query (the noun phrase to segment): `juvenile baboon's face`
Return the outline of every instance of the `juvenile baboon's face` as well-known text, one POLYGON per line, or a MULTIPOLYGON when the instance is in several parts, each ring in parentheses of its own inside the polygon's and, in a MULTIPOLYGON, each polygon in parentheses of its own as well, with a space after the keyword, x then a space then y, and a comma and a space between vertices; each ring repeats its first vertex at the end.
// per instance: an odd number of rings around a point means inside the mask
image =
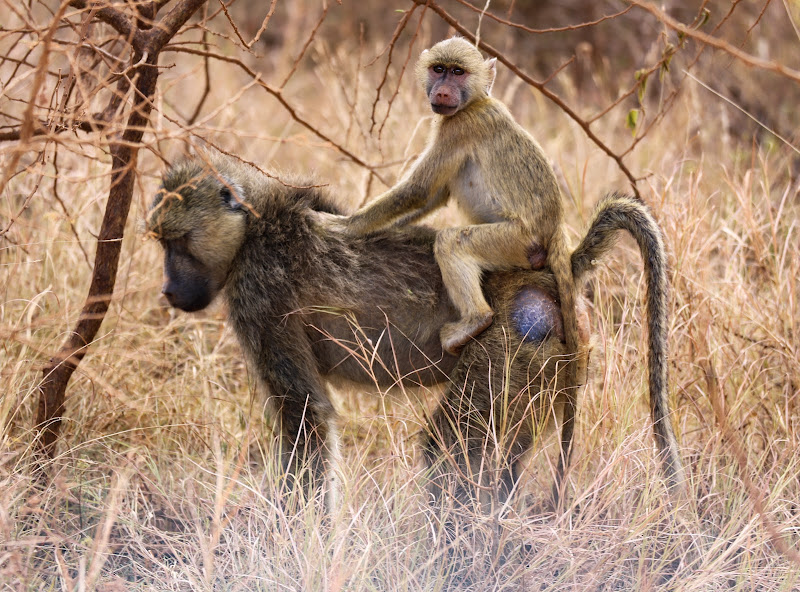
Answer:
POLYGON ((162 290, 170 305, 188 312, 198 311, 208 306, 224 285, 231 263, 243 240, 246 214, 240 189, 233 180, 227 179, 219 166, 215 171, 205 169, 196 162, 187 162, 173 167, 164 175, 163 184, 149 209, 146 221, 147 234, 158 240, 164 249, 164 282, 162 290))
POLYGON ((479 51, 463 38, 454 37, 436 44, 430 49, 423 52, 416 66, 416 74, 430 102, 432 110, 438 114, 448 116, 456 113, 474 100, 487 95, 491 88, 495 74, 494 60, 484 61, 479 51))

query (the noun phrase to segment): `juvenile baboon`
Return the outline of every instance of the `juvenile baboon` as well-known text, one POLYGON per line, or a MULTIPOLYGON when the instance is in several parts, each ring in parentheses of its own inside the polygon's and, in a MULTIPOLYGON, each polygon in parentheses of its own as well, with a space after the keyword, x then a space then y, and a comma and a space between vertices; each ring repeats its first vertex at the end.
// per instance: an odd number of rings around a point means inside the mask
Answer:
MULTIPOLYGON (((516 463, 538 433, 558 423, 565 400, 561 365, 567 353, 553 275, 549 271, 517 270, 489 274, 484 288, 497 318, 491 328, 469 343, 458 357, 443 352, 439 335, 442 326, 459 318, 446 293, 434 255, 435 230, 413 225, 356 238, 330 228, 321 212, 339 213, 319 188, 287 186, 229 158, 186 161, 169 169, 147 215, 147 231, 165 247, 163 293, 173 306, 188 311, 204 309, 220 292, 227 302, 229 318, 252 368, 267 387, 281 432, 284 465, 290 477, 307 461, 313 478, 322 474, 333 445, 334 413, 323 382, 337 378, 381 386, 449 382, 448 392, 430 420, 425 448, 436 469, 437 488, 445 487, 449 468, 463 482, 500 482, 502 495, 506 495, 515 481, 516 463)), ((643 249, 659 249, 658 232, 642 205, 625 197, 608 200, 573 259, 576 279, 584 279, 594 260, 610 248, 615 229, 632 227, 643 249)), ((659 448, 674 476, 679 464, 663 382, 651 394, 659 448)), ((664 316, 663 293, 649 299, 649 314, 664 316)), ((648 269, 650 291, 663 289, 659 272, 648 269)), ((651 359, 651 370, 662 371, 663 351, 651 359)), ((581 299, 580 329, 588 333, 588 318, 581 299)))
MULTIPOLYGON (((453 353, 492 324, 493 312, 481 289, 482 272, 540 265, 544 257, 556 280, 567 350, 572 356, 566 363, 568 399, 566 413, 567 437, 571 429, 578 389, 584 381, 588 358, 587 334, 581 334, 576 309, 579 291, 570 262, 571 252, 565 226, 561 193, 554 172, 537 141, 515 121, 504 104, 488 95, 494 76, 495 60, 484 61, 478 49, 463 38, 450 38, 423 52, 416 66, 416 74, 436 115, 428 145, 406 176, 399 183, 345 221, 347 231, 355 235, 368 234, 391 223, 410 221, 444 204, 450 196, 457 200, 470 219, 472 225, 440 230, 434 248, 448 294, 460 313, 460 320, 445 324, 441 333, 444 350, 453 353)), ((570 451, 565 440, 559 471, 563 471, 570 451)))
POLYGON ((406 176, 397 185, 345 220, 346 231, 355 235, 364 235, 393 223, 407 223, 443 205, 451 197, 457 200, 473 223, 469 226, 443 229, 436 238, 435 251, 448 293, 461 314, 461 319, 442 328, 443 349, 453 353, 491 324, 493 313, 481 290, 481 274, 485 271, 531 266, 530 258, 539 259, 544 255, 557 280, 565 323, 568 347, 577 352, 579 341, 574 303, 576 293, 569 263, 570 253, 564 231, 562 200, 555 175, 541 148, 531 135, 515 122, 507 108, 488 93, 494 74, 494 60, 484 61, 479 51, 463 38, 450 38, 423 52, 416 66, 416 73, 436 115, 427 147, 406 176))

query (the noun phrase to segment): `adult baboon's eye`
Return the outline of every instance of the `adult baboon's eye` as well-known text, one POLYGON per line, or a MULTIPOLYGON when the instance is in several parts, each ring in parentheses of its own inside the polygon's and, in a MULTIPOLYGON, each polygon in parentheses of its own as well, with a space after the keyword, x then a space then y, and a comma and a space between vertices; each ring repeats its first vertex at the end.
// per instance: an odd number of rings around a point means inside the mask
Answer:
POLYGON ((463 75, 465 72, 465 70, 457 67, 452 69, 452 74, 459 76, 463 75))
POLYGON ((241 208, 241 204, 238 199, 231 190, 229 186, 223 186, 220 190, 220 195, 222 199, 224 204, 233 210, 238 210, 241 208))
POLYGON ((437 65, 432 66, 432 70, 436 73, 440 74, 444 72, 445 71, 445 67, 444 66, 440 64, 435 64, 437 65))

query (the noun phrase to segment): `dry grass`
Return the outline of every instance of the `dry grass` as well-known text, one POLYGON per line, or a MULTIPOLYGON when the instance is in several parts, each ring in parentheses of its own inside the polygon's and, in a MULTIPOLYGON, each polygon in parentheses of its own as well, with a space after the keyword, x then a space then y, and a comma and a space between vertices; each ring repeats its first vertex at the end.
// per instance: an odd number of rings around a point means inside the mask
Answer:
MULTIPOLYGON (((688 84, 665 124, 655 129, 626 162, 632 170, 649 172, 642 191, 667 233, 672 262, 671 393, 693 500, 679 507, 668 504, 656 462, 646 402, 641 265, 631 245, 624 241, 594 280, 594 365, 580 410, 566 512, 556 515, 542 510, 551 482, 545 450, 533 458, 521 502, 502 518, 431 513, 425 505, 414 437, 423 418, 418 398, 429 404, 436 393, 340 393, 336 399, 343 430, 342 505, 328 517, 293 496, 279 500, 268 462, 254 462, 248 452, 259 447, 268 455, 270 432, 261 419, 260 399, 221 307, 196 315, 176 314, 159 301, 160 249, 136 234, 136 222, 156 188, 162 163, 148 151, 141 152, 139 187, 125 242, 114 304, 89 355, 72 378, 53 486, 40 491, 31 480, 30 440, 41 368, 75 323, 91 273, 89 262, 107 191, 107 160, 100 147, 75 143, 59 154, 57 179, 51 154, 13 179, 0 201, 0 214, 8 219, 34 194, 0 251, 0 590, 408 590, 800 590, 800 569, 779 548, 796 549, 800 540, 800 257, 800 196, 791 172, 798 156, 778 143, 753 144, 726 134, 724 109, 699 86, 688 84), (456 540, 448 541, 444 523, 457 520, 456 540)), ((408 78, 403 82, 382 136, 370 132, 369 112, 383 66, 358 69, 381 49, 328 41, 322 36, 285 91, 327 133, 373 163, 403 163, 424 143, 424 104, 408 78), (353 118, 352 103, 365 115, 353 118)), ((248 79, 230 66, 214 64, 212 94, 194 134, 245 158, 283 172, 306 173, 331 184, 343 204, 354 207, 384 186, 294 123, 269 95, 253 87, 238 93, 248 79)), ((564 116, 502 71, 495 89, 526 127, 534 132, 560 171, 576 235, 602 192, 625 186, 619 171, 564 116)), ((170 121, 196 103, 201 64, 190 56, 169 54, 177 66, 164 73, 149 142, 170 159, 181 154, 190 135, 170 121)), ((622 118, 600 121, 599 134, 623 143, 631 136, 622 118)), ((280 81, 292 59, 274 57, 253 62, 280 81)), ((395 164, 377 171, 391 183, 401 169, 395 164)), ((433 217, 437 223, 452 222, 458 213, 448 210, 433 217)))

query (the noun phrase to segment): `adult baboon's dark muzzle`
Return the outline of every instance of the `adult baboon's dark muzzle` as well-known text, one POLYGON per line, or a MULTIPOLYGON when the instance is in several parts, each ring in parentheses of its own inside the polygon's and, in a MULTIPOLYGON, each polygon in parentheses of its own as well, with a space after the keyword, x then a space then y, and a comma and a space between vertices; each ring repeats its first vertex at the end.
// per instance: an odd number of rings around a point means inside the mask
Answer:
POLYGON ((187 253, 181 253, 179 249, 170 248, 168 245, 165 250, 164 273, 166 277, 161 291, 171 306, 187 312, 194 312, 206 308, 212 301, 218 290, 216 283, 204 264, 187 253))

